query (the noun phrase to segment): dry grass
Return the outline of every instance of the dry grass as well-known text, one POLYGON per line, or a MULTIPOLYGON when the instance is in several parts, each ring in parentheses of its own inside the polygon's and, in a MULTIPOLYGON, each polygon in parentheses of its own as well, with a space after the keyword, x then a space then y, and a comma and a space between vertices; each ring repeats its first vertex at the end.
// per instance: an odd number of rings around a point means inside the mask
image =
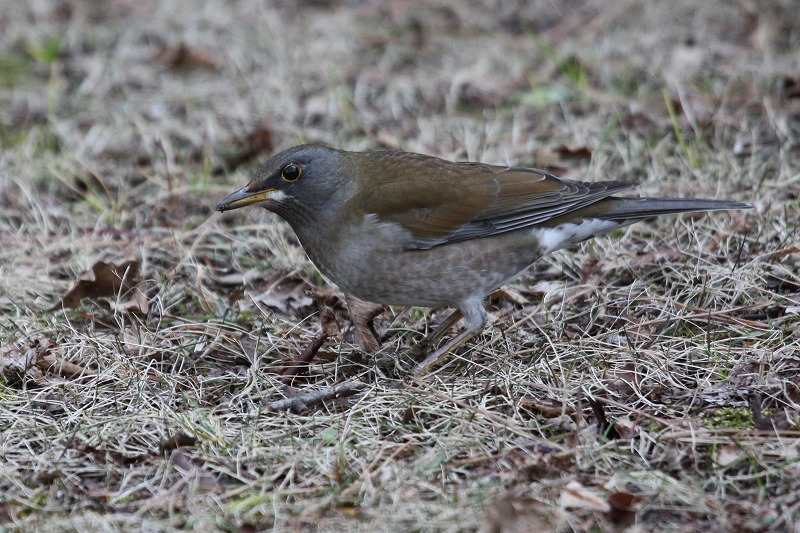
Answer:
POLYGON ((798 530, 800 478, 800 97, 800 27, 793 2, 662 2, 644 9, 637 2, 425 2, 349 2, 337 7, 325 2, 62 1, 6 2, 0 9, 0 332, 4 376, 0 386, 0 527, 6 530, 442 531, 602 530, 798 530), (362 385, 357 394, 292 413, 271 409, 286 393, 275 368, 302 351, 321 329, 316 303, 302 292, 319 279, 284 224, 260 212, 212 215, 214 203, 247 180, 250 170, 269 153, 270 137, 275 150, 308 140, 350 149, 400 148, 452 158, 548 166, 571 178, 640 180, 647 194, 719 197, 752 202, 756 210, 645 223, 542 260, 514 286, 521 296, 492 299, 492 327, 424 382, 409 380, 415 341, 445 315, 417 309, 393 322, 392 311, 379 322, 390 334, 376 357, 361 354, 340 308, 333 314, 342 329, 295 388, 305 394, 348 382, 362 385), (150 308, 144 315, 108 309, 89 299, 76 309, 48 311, 96 261, 120 262, 137 259, 150 308), (764 405, 764 418, 753 420, 752 404, 764 405))

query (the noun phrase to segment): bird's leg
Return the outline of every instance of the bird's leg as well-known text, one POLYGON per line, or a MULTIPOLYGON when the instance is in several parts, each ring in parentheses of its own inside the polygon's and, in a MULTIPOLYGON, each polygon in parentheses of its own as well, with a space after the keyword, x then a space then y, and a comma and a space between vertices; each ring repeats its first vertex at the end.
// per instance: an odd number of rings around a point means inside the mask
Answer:
POLYGON ((457 309, 449 315, 433 332, 425 337, 420 343, 423 348, 435 345, 459 320, 464 316, 460 309, 457 309))
POLYGON ((375 352, 380 348, 381 342, 381 338, 376 331, 374 327, 373 320, 384 311, 384 306, 364 301, 346 294, 346 301, 357 339, 362 350, 366 352, 375 352))
POLYGON ((482 331, 488 319, 488 316, 483 305, 482 299, 475 298, 461 303, 457 311, 450 315, 440 327, 432 334, 441 336, 448 329, 463 315, 465 322, 466 329, 443 346, 435 351, 413 369, 412 375, 419 376, 425 374, 441 360, 447 354, 459 348, 476 336, 482 331), (441 333, 442 326, 447 326, 441 333))

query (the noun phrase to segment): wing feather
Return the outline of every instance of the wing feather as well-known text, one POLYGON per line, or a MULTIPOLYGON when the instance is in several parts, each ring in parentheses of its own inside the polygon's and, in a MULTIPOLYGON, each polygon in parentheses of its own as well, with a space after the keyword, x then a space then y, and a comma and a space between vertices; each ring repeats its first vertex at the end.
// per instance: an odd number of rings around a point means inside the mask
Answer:
MULTIPOLYGON (((351 208, 357 207, 365 215, 375 215, 380 220, 398 224, 410 232, 412 238, 406 247, 410 249, 424 249, 474 238, 486 237, 545 223, 549 220, 588 206, 617 192, 637 185, 629 182, 609 182, 583 183, 560 179, 544 171, 534 169, 496 166, 474 163, 454 163, 436 158, 403 152, 379 153, 382 172, 394 174, 371 183, 363 182, 359 193, 351 201, 351 208)), ((358 162, 374 168, 378 160, 365 159, 358 162)), ((362 176, 371 175, 367 170, 357 173, 362 176)))

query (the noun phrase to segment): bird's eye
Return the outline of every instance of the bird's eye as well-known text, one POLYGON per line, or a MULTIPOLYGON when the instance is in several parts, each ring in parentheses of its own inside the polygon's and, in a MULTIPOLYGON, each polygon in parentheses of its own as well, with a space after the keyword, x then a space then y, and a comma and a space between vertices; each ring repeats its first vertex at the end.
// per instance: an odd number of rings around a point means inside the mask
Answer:
POLYGON ((281 176, 285 181, 290 182, 296 181, 301 175, 302 171, 301 167, 297 165, 292 163, 285 166, 281 172, 281 176))

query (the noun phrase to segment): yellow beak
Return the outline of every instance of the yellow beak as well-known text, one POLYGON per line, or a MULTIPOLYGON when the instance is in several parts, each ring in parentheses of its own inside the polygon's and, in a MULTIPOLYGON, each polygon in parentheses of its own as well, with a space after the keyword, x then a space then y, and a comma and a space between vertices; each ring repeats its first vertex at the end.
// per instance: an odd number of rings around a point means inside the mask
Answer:
POLYGON ((278 193, 281 193, 276 189, 270 189, 253 192, 248 190, 248 186, 232 193, 225 198, 216 206, 216 210, 221 212, 236 209, 261 202, 269 200, 278 193))

